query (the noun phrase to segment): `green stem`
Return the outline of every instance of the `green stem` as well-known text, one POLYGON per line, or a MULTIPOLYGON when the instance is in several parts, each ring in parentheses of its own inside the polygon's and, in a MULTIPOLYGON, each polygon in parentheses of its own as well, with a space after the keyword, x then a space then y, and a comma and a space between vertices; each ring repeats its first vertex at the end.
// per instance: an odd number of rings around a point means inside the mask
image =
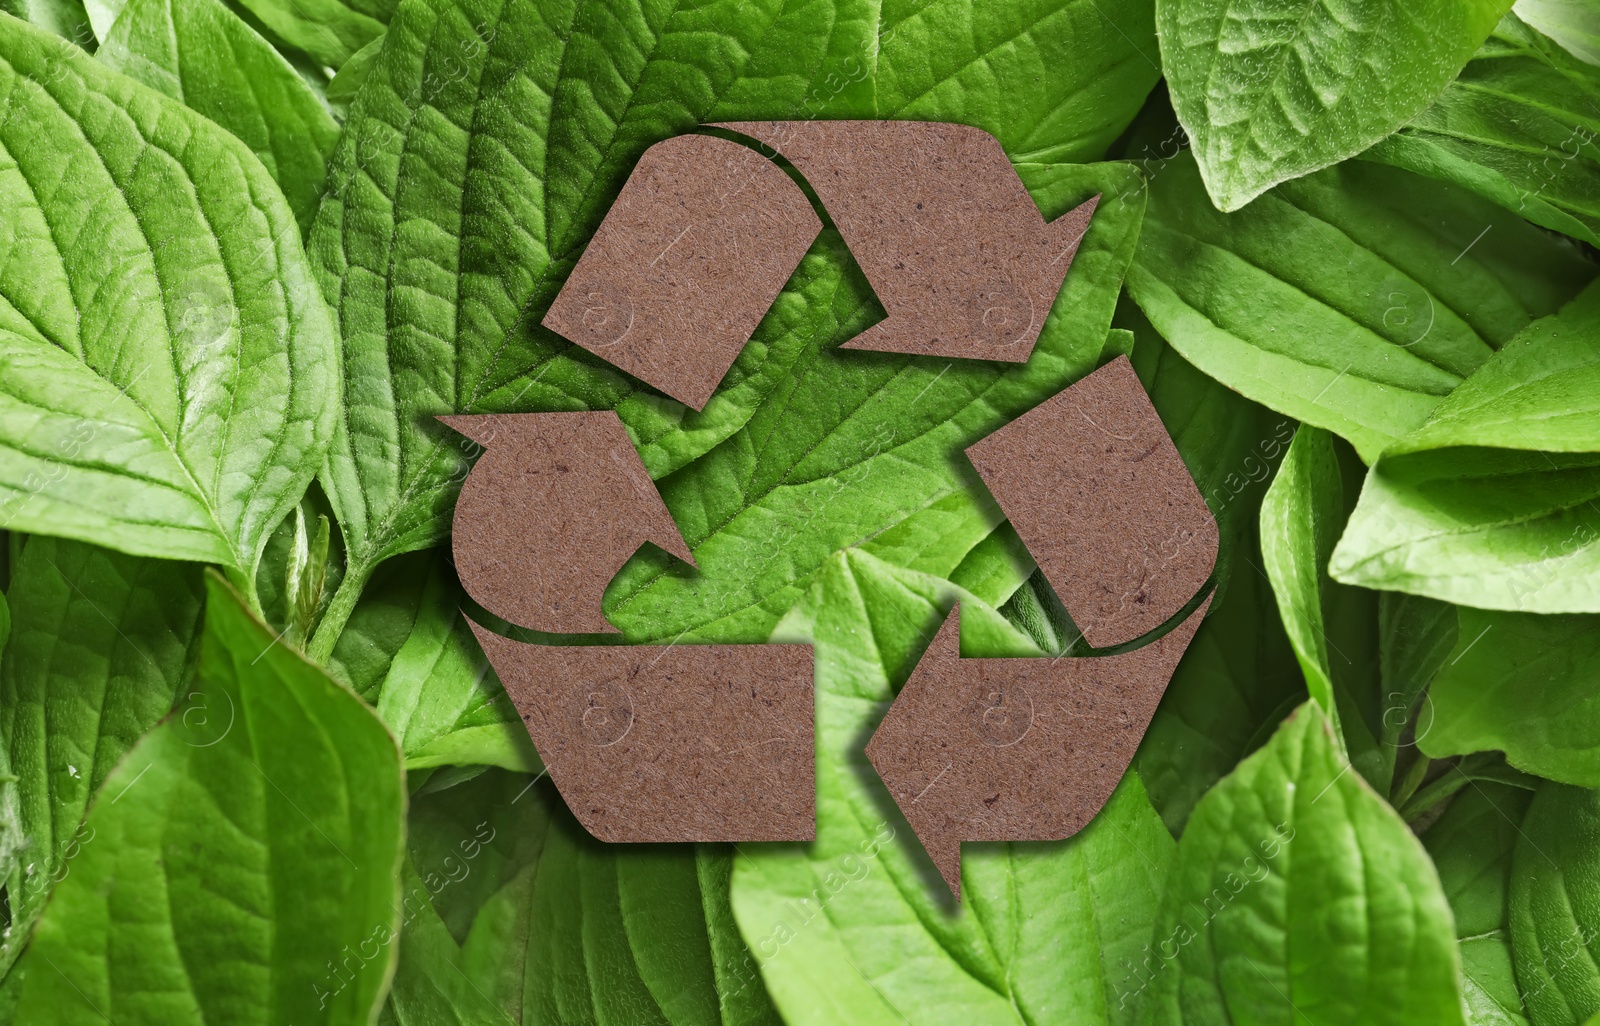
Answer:
POLYGON ((1397 808, 1404 806, 1426 779, 1427 774, 1432 765, 1432 760, 1418 752, 1395 788, 1390 802, 1397 808))
POLYGON ((250 610, 258 616, 263 616, 259 594, 256 584, 255 574, 251 572, 247 573, 235 567, 229 566, 224 569, 225 578, 243 595, 250 610))
POLYGON ((1482 767, 1496 758, 1488 753, 1478 753, 1463 759, 1446 773, 1399 805, 1400 816, 1408 822, 1413 821, 1441 802, 1455 794, 1474 780, 1482 767))
POLYGON ((371 574, 372 567, 364 565, 349 566, 305 649, 305 654, 311 661, 323 665, 328 663, 338 638, 342 633, 371 574))

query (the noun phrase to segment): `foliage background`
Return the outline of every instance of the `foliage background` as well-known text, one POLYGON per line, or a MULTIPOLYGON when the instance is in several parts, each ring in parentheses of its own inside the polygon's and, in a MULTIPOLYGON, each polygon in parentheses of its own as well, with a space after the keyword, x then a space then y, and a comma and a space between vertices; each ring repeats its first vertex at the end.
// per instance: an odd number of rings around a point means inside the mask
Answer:
POLYGON ((0 1019, 17 1023, 1053 1023, 1580 1024, 1600 1014, 1600 293, 1600 10, 1587 0, 1010 0, 0 0, 0 522, 7 529, 0 620, 0 1019), (687 411, 552 335, 538 321, 641 152, 704 121, 908 117, 975 124, 998 136, 1046 216, 1105 197, 1029 364, 995 366, 833 350, 883 313, 835 231, 825 229, 704 412, 687 411), (615 408, 694 551, 700 572, 643 549, 607 589, 606 611, 631 642, 809 640, 817 659, 818 839, 813 845, 602 846, 575 825, 470 634, 445 543, 455 491, 474 456, 434 413, 615 408), (1129 353, 1223 530, 1215 600, 1121 788, 1090 828, 1066 843, 969 846, 956 909, 860 750, 951 603, 961 601, 967 655, 1060 653, 1080 644, 1074 626, 958 451, 1120 353, 1129 353))

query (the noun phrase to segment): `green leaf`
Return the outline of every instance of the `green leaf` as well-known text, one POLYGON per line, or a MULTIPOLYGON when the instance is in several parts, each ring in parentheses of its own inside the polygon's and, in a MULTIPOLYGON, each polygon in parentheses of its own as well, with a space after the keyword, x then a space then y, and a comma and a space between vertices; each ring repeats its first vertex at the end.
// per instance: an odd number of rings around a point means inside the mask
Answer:
POLYGON ((1422 427, 1392 447, 1370 473, 1349 526, 1333 556, 1331 572, 1338 580, 1366 587, 1401 590, 1477 607, 1553 613, 1600 611, 1600 481, 1600 287, 1592 287, 1561 311, 1528 327, 1445 400, 1422 427))
POLYGON ((1446 87, 1509 8, 1510 0, 1375 0, 1357 5, 1327 5, 1301 0, 1157 0, 1157 19, 1163 64, 1177 116, 1190 137, 1210 196, 1222 211, 1237 210, 1276 184, 1320 170, 1358 153, 1410 121, 1446 87))
POLYGON ((1600 240, 1600 69, 1570 57, 1509 14, 1477 55, 1435 103, 1401 131, 1372 147, 1364 156, 1462 186, 1538 224, 1596 245, 1600 240))
POLYGON ((1523 822, 1513 858, 1509 899, 1510 933, 1517 980, 1524 993, 1531 1026, 1554 1026, 1580 1022, 1600 1011, 1600 941, 1600 792, 1548 782, 1538 790, 1523 822))
POLYGON ((24 844, 13 861, 2 860, 11 924, 0 951, 0 973, 17 958, 54 884, 71 870, 66 859, 81 848, 88 833, 78 827, 91 796, 143 734, 169 713, 182 693, 198 655, 202 594, 199 567, 127 556, 75 542, 36 536, 31 539, 14 571, 8 598, 15 609, 12 638, 0 666, 0 736, 15 783, 0 784, 0 790, 11 791, 24 844))
POLYGON ((93 14, 101 44, 95 55, 100 61, 181 102, 225 128, 250 148, 276 180, 303 230, 308 228, 319 204, 326 176, 325 169, 340 131, 327 106, 298 72, 263 38, 219 0, 94 0, 93 14))
POLYGON ((1145 976, 1144 1022, 1157 1026, 1227 1022, 1243 1025, 1307 1020, 1323 1025, 1464 1024, 1458 976, 1460 970, 1450 910, 1428 855, 1398 816, 1341 757, 1329 723, 1314 702, 1301 707, 1267 744, 1201 800, 1183 833, 1145 976))
POLYGON ((1534 318, 1554 312, 1595 275, 1573 249, 1462 190, 1370 162, 1352 162, 1282 186, 1238 214, 1219 214, 1207 201, 1192 157, 1185 153, 1152 171, 1149 215, 1127 283, 1130 293, 1163 336, 1204 373, 1279 412, 1346 437, 1368 463, 1396 439, 1422 424, 1435 405, 1534 318), (1492 244, 1474 244, 1492 227, 1492 244))
POLYGON ((1592 64, 1600 64, 1600 14, 1588 0, 1519 0, 1514 6, 1515 13, 1528 24, 1557 42, 1571 53, 1592 64))
POLYGON ((1587 787, 1600 787, 1600 615, 1552 616, 1462 609, 1460 641, 1429 691, 1433 714, 1432 727, 1418 742, 1435 759, 1485 750, 1503 750, 1510 765, 1542 777, 1587 787))
POLYGON ((0 0, 0 11, 26 21, 82 47, 92 48, 96 38, 82 0, 0 0))
POLYGON ((1437 718, 1430 695, 1423 709, 1424 694, 1451 654, 1459 636, 1457 607, 1406 593, 1386 592, 1379 595, 1378 611, 1380 658, 1380 678, 1383 690, 1380 740, 1384 745, 1398 749, 1408 726, 1414 738, 1431 730, 1437 718))
POLYGON ((212 1022, 368 1024, 391 968, 405 796, 398 752, 383 725, 359 699, 282 644, 243 608, 237 595, 213 575, 208 581, 206 623, 197 687, 187 709, 146 735, 107 778, 85 822, 86 839, 40 921, 21 965, 26 971, 17 1021, 41 1025, 113 1022, 130 1026, 212 1022), (323 983, 336 961, 345 968, 336 985, 323 983))
POLYGON ((1339 748, 1374 787, 1387 790, 1394 750, 1379 747, 1370 717, 1375 692, 1377 596, 1373 593, 1337 584, 1327 575, 1327 562, 1347 515, 1339 456, 1332 436, 1319 428, 1301 426, 1260 508, 1263 563, 1285 628, 1305 678, 1308 692, 1332 723, 1339 748))
POLYGON ((384 37, 381 33, 350 57, 327 84, 326 99, 335 109, 345 112, 370 74, 381 52, 384 37))
POLYGON ((11 18, 0 15, 0 206, 7 210, 0 288, 0 522, 13 529, 78 538, 137 554, 221 563, 248 581, 268 536, 304 491, 322 458, 334 426, 338 366, 332 324, 302 251, 296 222, 269 174, 243 144, 205 118, 101 65, 82 51, 11 18))
POLYGON ((287 43, 304 51, 334 70, 338 70, 360 49, 382 34, 397 5, 395 0, 240 0, 238 1, 287 43))
MULTIPOLYGON (((401 879, 401 894, 411 899, 404 907, 396 971, 377 1023, 381 1026, 485 1026, 492 1024, 518 1025, 461 971, 459 947, 428 899, 428 886, 408 861, 401 879)), ((464 840, 470 845, 475 839, 468 835, 464 840)))
POLYGON ((1067 842, 966 846, 964 858, 964 911, 952 915, 948 893, 862 753, 863 742, 953 600, 961 603, 963 646, 968 655, 1038 655, 1032 643, 984 603, 937 578, 891 566, 858 550, 835 555, 802 604, 782 624, 774 640, 811 640, 816 650, 819 835, 812 845, 743 846, 734 868, 733 909, 784 1021, 797 1024, 1058 1022, 1129 1023, 1133 1004, 1127 983, 1148 933, 1174 843, 1132 774, 1090 828, 1067 842))
POLYGON ((1520 827, 1532 796, 1528 790, 1499 784, 1475 784, 1453 801, 1448 810, 1424 835, 1423 842, 1434 861, 1455 920, 1463 971, 1463 993, 1471 1026, 1527 1026, 1522 1000, 1516 985, 1511 956, 1507 900, 1513 853, 1520 833, 1520 827))
POLYGON ((468 782, 415 800, 409 825, 410 868, 404 888, 400 964, 383 1020, 398 1026, 543 1022, 602 1024, 773 1024, 777 1021, 734 926, 727 899, 730 853, 720 846, 606 845, 592 840, 572 818, 549 783, 494 769, 468 782))
POLYGON ((494 765, 531 772, 541 767, 523 722, 474 638, 460 607, 465 599, 454 579, 453 568, 436 559, 428 577, 411 630, 393 656, 376 697, 376 710, 399 740, 408 770, 450 765, 494 765))
MULTIPOLYGON (((645 390, 537 324, 637 158, 651 144, 709 121, 818 117, 893 117, 961 121, 991 130, 1016 159, 1074 161, 1096 158, 1132 118, 1156 77, 1150 6, 1136 1, 1108 14, 1096 0, 1035 0, 1005 6, 955 0, 929 5, 826 0, 800 8, 726 1, 691 9, 584 0, 563 7, 518 0, 401 3, 334 154, 327 199, 311 234, 311 250, 343 328, 346 350, 346 414, 324 478, 349 544, 355 582, 386 556, 434 544, 443 534, 464 461, 459 439, 433 421, 433 413, 617 407, 657 478, 729 439, 764 401, 777 401, 805 376, 805 363, 766 371, 764 361, 796 359, 866 328, 879 311, 858 273, 843 269, 843 244, 826 233, 705 411, 696 414, 645 390)), ((1049 187, 1035 190, 1052 217, 1065 210, 1049 187)), ((1037 171, 1034 178, 1068 175, 1089 184, 1076 168, 1037 171)), ((1068 280, 1092 276, 1080 254, 1068 280)), ((855 367, 884 366, 868 354, 855 367)))
POLYGON ((423 608, 423 599, 433 575, 436 554, 425 552, 400 557, 380 567, 355 608, 328 661, 329 673, 374 704, 396 655, 413 631, 423 608))
POLYGON ((1306 693, 1268 581, 1255 567, 1260 558, 1256 533, 1252 526, 1241 545, 1240 558, 1247 561, 1229 580, 1225 591, 1201 625, 1171 681, 1133 762, 1170 831, 1180 836, 1198 800, 1266 738, 1287 711, 1304 700, 1306 693))

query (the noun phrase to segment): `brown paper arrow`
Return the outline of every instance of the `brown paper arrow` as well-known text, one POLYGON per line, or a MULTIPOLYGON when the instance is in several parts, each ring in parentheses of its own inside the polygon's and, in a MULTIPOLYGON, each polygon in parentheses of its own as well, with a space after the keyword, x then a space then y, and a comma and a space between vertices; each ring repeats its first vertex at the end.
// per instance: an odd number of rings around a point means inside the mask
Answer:
POLYGON ((846 348, 1017 362, 1027 361, 1099 200, 1097 196, 1047 224, 995 138, 980 129, 954 124, 905 121, 728 122, 717 126, 760 140, 789 160, 812 186, 887 311, 887 318, 845 344, 846 348))
POLYGON ((1218 535, 1214 519, 1126 357, 1120 357, 967 449, 967 455, 1088 642, 1096 648, 1113 647, 1148 633, 1178 613, 1209 577, 1217 557, 1218 535))
POLYGON ((779 168, 747 146, 710 136, 686 135, 655 144, 646 151, 544 318, 544 325, 603 359, 697 410, 705 405, 820 230, 820 221, 803 191, 779 168))
POLYGON ((599 411, 439 417, 441 421, 487 448, 465 480, 453 517, 453 555, 463 587, 483 607, 519 626, 555 633, 614 632, 601 610, 601 598, 608 582, 646 540, 693 564, 692 556, 615 412, 599 411))
POLYGON ((953 893, 960 899, 960 845, 962 841, 1063 840, 1085 827, 1105 804, 1132 759, 1175 668, 1209 606, 1209 598, 1181 624, 1153 643, 1120 655, 1080 658, 959 658, 959 608, 951 611, 866 748, 868 757, 953 893))
POLYGON ((554 646, 523 643, 504 638, 474 624, 474 632, 522 717, 554 783, 579 821, 598 839, 610 842, 805 840, 815 837, 815 809, 812 651, 808 645, 554 646))

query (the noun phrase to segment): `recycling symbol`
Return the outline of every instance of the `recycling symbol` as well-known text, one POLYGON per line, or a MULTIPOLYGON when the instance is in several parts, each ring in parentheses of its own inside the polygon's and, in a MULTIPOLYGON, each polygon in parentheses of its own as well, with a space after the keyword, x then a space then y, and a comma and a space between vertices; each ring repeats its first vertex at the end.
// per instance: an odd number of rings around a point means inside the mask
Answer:
MULTIPOLYGON (((703 407, 823 227, 815 207, 779 157, 809 185, 883 304, 886 316, 842 348, 1025 363, 1091 221, 1098 197, 1046 223, 996 139, 975 127, 926 122, 808 121, 715 124, 728 135, 688 134, 654 144, 642 156, 543 320, 547 328, 697 411, 703 407)), ((1111 796, 1211 600, 1195 601, 1215 567, 1218 527, 1125 356, 1117 358, 965 450, 967 457, 1091 646, 1115 652, 1081 657, 961 658, 958 607, 952 609, 868 744, 866 754, 946 881, 959 898, 961 841, 1064 839, 1084 827, 1111 796), (1130 647, 1188 611, 1154 642, 1130 647)), ((816 836, 813 662, 810 645, 652 645, 540 644, 511 640, 474 624, 478 639, 518 709, 555 785, 586 830, 610 842, 809 840, 816 836)), ((465 591, 485 609, 521 627, 563 635, 613 632, 600 607, 605 586, 645 541, 693 565, 693 556, 614 411, 441 417, 486 449, 464 482, 454 517, 453 556, 465 591)))

